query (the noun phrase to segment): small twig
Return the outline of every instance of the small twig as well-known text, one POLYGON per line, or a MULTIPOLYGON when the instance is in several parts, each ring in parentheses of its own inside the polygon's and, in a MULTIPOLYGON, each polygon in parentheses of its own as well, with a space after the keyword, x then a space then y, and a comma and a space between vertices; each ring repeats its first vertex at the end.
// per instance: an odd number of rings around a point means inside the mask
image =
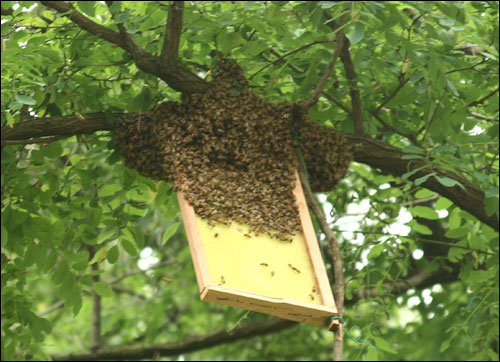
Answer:
POLYGON ((65 302, 65 300, 59 300, 58 302, 54 303, 54 304, 43 311, 38 313, 37 314, 38 317, 42 317, 64 306, 65 302))
POLYGON ((467 70, 472 70, 476 71, 481 72, 474 68, 477 66, 484 63, 489 59, 486 58, 473 65, 468 67, 464 67, 455 69, 445 72, 445 74, 450 74, 456 72, 467 70))
POLYGON ((475 112, 471 112, 471 115, 477 118, 489 121, 499 121, 499 117, 489 117, 475 112))
MULTIPOLYGON (((92 309, 91 334, 90 337, 90 350, 96 350, 100 347, 101 343, 101 298, 99 294, 92 287, 92 302, 93 300, 92 309)), ((97 273, 92 276, 92 281, 95 283, 100 281, 100 276, 97 274, 99 267, 97 262, 91 265, 91 268, 94 273, 97 273)), ((89 261, 93 258, 95 254, 95 248, 92 246, 88 246, 89 254, 90 252, 89 261)))
POLYGON ((415 135, 411 133, 410 134, 406 134, 389 124, 382 119, 374 110, 370 110, 370 112, 386 129, 402 136, 410 140, 413 144, 417 145, 418 141, 415 135))
POLYGON ((131 276, 139 274, 143 274, 150 270, 174 264, 176 260, 170 260, 164 261, 156 264, 147 269, 143 270, 142 269, 129 271, 115 278, 108 281, 106 283, 110 285, 115 284, 128 277, 131 276))
POLYGON ((372 113, 372 114, 375 113, 375 114, 379 112, 381 108, 382 108, 396 96, 397 94, 409 80, 409 78, 404 79, 406 80, 400 81, 400 82, 398 86, 372 113))
POLYGON ((481 104, 489 98, 495 94, 498 93, 499 89, 499 87, 496 88, 496 89, 491 92, 487 95, 480 99, 472 102, 466 105, 466 107, 470 107, 475 106, 481 104))
POLYGON ((353 116, 353 113, 351 109, 342 103, 333 96, 330 94, 324 91, 322 93, 325 97, 329 99, 351 116, 353 116))
POLYGON ((272 53, 278 56, 278 58, 265 65, 265 66, 261 68, 253 74, 248 78, 250 80, 258 74, 270 66, 283 61, 285 57, 291 55, 316 44, 329 43, 329 40, 325 40, 321 41, 316 41, 306 44, 286 53, 282 55, 278 55, 277 53, 272 53))

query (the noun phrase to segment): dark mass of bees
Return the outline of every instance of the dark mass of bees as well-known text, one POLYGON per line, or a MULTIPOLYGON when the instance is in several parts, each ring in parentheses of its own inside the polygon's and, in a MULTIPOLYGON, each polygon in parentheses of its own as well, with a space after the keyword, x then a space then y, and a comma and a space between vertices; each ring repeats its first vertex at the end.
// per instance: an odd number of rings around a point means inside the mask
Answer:
POLYGON ((351 157, 350 149, 341 135, 324 127, 319 128, 310 122, 297 105, 288 102, 274 104, 258 96, 250 90, 247 80, 238 64, 228 59, 221 59, 210 87, 206 92, 183 96, 182 102, 166 102, 158 105, 149 112, 141 114, 140 119, 120 119, 115 130, 115 142, 128 167, 134 168, 147 177, 171 182, 176 191, 181 190, 198 215, 209 220, 209 224, 237 222, 248 225, 254 234, 268 233, 272 237, 290 241, 294 234, 302 230, 293 192, 295 185, 295 171, 298 166, 295 150, 298 141, 302 148, 313 191, 330 191, 345 176, 351 157), (301 138, 302 142, 292 135, 292 121, 301 138))

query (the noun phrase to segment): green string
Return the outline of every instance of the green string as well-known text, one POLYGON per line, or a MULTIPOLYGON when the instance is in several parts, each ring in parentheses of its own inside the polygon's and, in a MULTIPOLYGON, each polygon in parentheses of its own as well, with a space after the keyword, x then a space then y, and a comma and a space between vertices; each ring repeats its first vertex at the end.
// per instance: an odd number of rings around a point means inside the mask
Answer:
MULTIPOLYGON (((366 340, 362 339, 362 331, 360 327, 358 326, 354 326, 350 328, 350 329, 347 333, 348 338, 357 343, 363 343, 374 349, 376 349, 376 347, 372 344, 366 340), (353 335, 353 330, 358 330, 359 332, 359 336, 355 337, 353 335)), ((335 320, 339 320, 340 323, 344 324, 344 320, 342 317, 336 316, 331 316, 328 320, 325 326, 329 326, 332 321, 335 320)))

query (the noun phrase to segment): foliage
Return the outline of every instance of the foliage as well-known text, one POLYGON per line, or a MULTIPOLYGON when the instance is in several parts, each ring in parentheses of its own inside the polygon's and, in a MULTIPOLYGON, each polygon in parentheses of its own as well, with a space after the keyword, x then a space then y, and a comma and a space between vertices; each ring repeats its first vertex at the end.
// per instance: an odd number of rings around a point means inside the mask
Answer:
MULTIPOLYGON (((324 206, 335 208, 333 224, 342 245, 346 277, 346 331, 356 324, 362 330, 362 341, 346 340, 344 356, 348 360, 498 360, 498 309, 499 271, 498 232, 456 206, 456 202, 421 186, 428 179, 434 177, 445 187, 464 187, 457 179, 437 175, 437 169, 464 176, 485 193, 484 206, 489 216, 498 214, 498 2, 376 2, 261 2, 186 2, 178 62, 208 79, 215 64, 214 49, 237 60, 245 70, 254 90, 271 101, 300 101, 310 97, 332 57, 334 36, 324 13, 337 20, 347 11, 345 32, 357 80, 348 79, 339 62, 319 102, 309 112, 311 119, 345 132, 353 132, 352 87, 360 90, 365 133, 403 150, 405 160, 425 160, 425 176, 409 181, 415 170, 402 170, 400 177, 355 161, 346 180, 326 196, 324 206), (276 55, 287 55, 281 62, 276 55)), ((174 342, 234 326, 245 312, 200 301, 175 193, 168 183, 149 180, 126 168, 114 149, 112 135, 107 131, 46 143, 2 146, 2 217, 1 221, 2 265, 2 360, 43 359, 90 349, 93 288, 102 298, 102 346, 147 345, 174 342)), ((2 16, 2 127, 18 124, 24 114, 45 117, 103 111, 108 113, 145 111, 161 101, 181 99, 162 79, 139 70, 129 52, 81 29, 69 19, 34 1, 3 1, 2 9, 12 9, 12 15, 2 16)), ((331 335, 324 329, 300 324, 287 330, 185 354, 185 359, 289 360, 330 359, 331 335)), ((168 10, 168 2, 112 2, 79 1, 72 4, 92 20, 117 31, 121 24, 147 52, 160 54, 168 10)), ((268 317, 252 313, 240 323, 252 324, 268 317)))

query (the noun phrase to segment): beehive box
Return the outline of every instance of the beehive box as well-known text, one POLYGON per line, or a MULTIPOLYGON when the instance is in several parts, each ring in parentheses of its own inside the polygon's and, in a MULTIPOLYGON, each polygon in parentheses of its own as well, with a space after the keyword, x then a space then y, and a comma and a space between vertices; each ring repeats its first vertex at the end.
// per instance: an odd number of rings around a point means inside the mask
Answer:
POLYGON ((337 314, 335 304, 300 182, 296 173, 297 180, 294 192, 302 225, 303 231, 295 236, 292 242, 285 242, 262 234, 257 236, 249 232, 249 226, 232 222, 230 226, 221 224, 211 225, 195 213, 193 208, 185 199, 182 192, 177 192, 202 300, 268 314, 295 321, 324 326, 330 317, 337 314))

